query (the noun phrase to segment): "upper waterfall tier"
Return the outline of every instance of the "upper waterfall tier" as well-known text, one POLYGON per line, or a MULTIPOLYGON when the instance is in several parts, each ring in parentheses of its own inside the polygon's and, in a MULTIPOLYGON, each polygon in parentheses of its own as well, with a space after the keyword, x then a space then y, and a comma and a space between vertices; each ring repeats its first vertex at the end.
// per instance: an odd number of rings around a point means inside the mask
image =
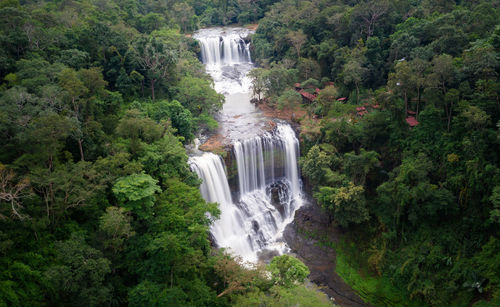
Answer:
POLYGON ((222 32, 217 28, 213 29, 207 29, 197 32, 194 37, 200 42, 202 59, 204 64, 221 66, 226 65, 231 65, 245 63, 251 63, 251 59, 249 47, 249 43, 245 42, 245 38, 250 34, 250 30, 238 28, 230 28, 226 29, 222 32))

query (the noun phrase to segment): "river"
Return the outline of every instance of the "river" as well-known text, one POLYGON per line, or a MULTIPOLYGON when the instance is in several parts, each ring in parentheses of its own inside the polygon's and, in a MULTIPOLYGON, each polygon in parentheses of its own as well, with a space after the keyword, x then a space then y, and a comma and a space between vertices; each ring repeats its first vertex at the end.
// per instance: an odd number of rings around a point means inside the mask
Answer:
POLYGON ((254 263, 288 251, 288 247, 283 239, 283 230, 293 219, 295 211, 303 205, 303 198, 298 164, 299 152, 299 142, 292 128, 285 122, 274 121, 270 129, 269 120, 250 101, 250 89, 251 83, 247 75, 254 66, 251 59, 249 42, 247 38, 252 32, 246 28, 226 27, 198 30, 193 37, 200 43, 202 60, 208 73, 213 77, 215 90, 225 95, 225 103, 218 117, 220 125, 219 132, 231 146, 229 154, 236 165, 235 185, 229 183, 224 159, 212 153, 200 153, 192 155, 189 160, 190 166, 202 180, 200 190, 203 197, 210 202, 217 202, 221 211, 220 218, 215 221, 210 229, 216 245, 226 249, 235 256, 239 256, 245 261, 254 263))

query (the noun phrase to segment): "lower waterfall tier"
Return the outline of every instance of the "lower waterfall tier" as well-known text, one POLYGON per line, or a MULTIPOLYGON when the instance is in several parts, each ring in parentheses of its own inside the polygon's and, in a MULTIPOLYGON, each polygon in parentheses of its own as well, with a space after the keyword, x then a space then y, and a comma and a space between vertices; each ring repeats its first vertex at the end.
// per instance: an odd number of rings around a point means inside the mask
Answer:
POLYGON ((218 246, 226 248, 246 261, 257 262, 260 253, 266 250, 282 253, 286 246, 281 240, 283 231, 286 225, 292 221, 294 213, 302 204, 302 199, 297 159, 299 155, 299 145, 293 129, 288 124, 278 124, 276 128, 260 136, 245 140, 235 142, 232 153, 237 166, 239 190, 231 196, 224 161, 218 156, 211 153, 206 153, 201 156, 189 158, 191 167, 203 181, 200 187, 201 194, 207 201, 219 203, 221 214, 220 218, 214 222, 211 231, 218 246))

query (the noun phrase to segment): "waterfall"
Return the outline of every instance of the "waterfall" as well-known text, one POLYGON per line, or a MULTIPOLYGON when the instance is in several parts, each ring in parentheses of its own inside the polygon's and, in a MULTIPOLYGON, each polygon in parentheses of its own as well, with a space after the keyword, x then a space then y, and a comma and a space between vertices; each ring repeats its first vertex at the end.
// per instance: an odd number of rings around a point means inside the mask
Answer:
POLYGON ((258 189, 262 189, 281 178, 286 179, 290 185, 291 191, 300 192, 297 157, 299 149, 299 144, 294 132, 290 126, 285 124, 278 124, 275 130, 253 138, 239 141, 234 144, 234 152, 237 162, 240 194, 243 195, 258 189))
POLYGON ((236 254, 242 256, 245 260, 255 262, 260 251, 271 248, 277 249, 276 244, 279 240, 286 225, 292 221, 294 212, 302 203, 299 175, 297 161, 299 153, 299 144, 294 132, 288 124, 278 124, 274 130, 247 140, 236 141, 233 145, 233 153, 236 159, 239 184, 239 197, 236 201, 232 200, 223 160, 218 156, 212 153, 205 153, 201 156, 191 157, 189 161, 192 168, 202 180, 200 188, 203 197, 210 202, 217 202, 221 211, 221 217, 213 223, 211 230, 217 246, 228 248, 236 254))
POLYGON ((211 153, 205 153, 190 157, 189 162, 191 168, 203 180, 199 190, 206 201, 218 203, 221 213, 210 228, 216 245, 225 248, 247 261, 256 262, 264 251, 283 253, 287 248, 281 237, 285 227, 292 221, 295 212, 302 204, 300 178, 297 160, 299 155, 299 143, 294 131, 288 124, 278 123, 270 132, 262 129, 268 121, 255 111, 249 100, 249 81, 247 74, 253 67, 251 60, 249 45, 242 38, 248 36, 250 30, 242 28, 213 28, 199 30, 193 37, 200 42, 202 59, 208 73, 213 77, 215 90, 226 95, 226 102, 219 118, 221 125, 220 132, 233 144, 231 155, 235 164, 227 167, 238 171, 232 180, 234 191, 230 190, 224 161, 218 156, 211 153))
POLYGON ((251 62, 249 47, 249 45, 245 42, 240 33, 228 33, 221 37, 219 32, 214 32, 212 35, 204 36, 203 37, 197 36, 196 37, 200 43, 202 59, 203 63, 209 65, 228 65, 251 62))
POLYGON ((212 153, 206 153, 201 156, 189 158, 189 163, 192 170, 196 172, 198 176, 203 181, 199 188, 204 199, 209 202, 217 202, 221 211, 220 218, 212 225, 211 230, 218 246, 225 247, 231 247, 238 255, 250 255, 253 251, 250 238, 248 238, 244 227, 241 226, 245 224, 242 214, 233 204, 223 161, 220 157, 212 153))

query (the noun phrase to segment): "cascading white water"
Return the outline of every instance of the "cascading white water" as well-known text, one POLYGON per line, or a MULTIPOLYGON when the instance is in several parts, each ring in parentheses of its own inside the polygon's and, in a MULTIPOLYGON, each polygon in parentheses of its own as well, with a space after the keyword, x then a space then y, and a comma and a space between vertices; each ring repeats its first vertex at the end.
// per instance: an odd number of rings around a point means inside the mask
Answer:
POLYGON ((250 139, 234 142, 234 154, 237 164, 239 184, 239 197, 238 204, 252 224, 248 231, 255 252, 270 247, 280 239, 284 227, 293 219, 293 215, 296 209, 301 206, 302 200, 297 160, 299 149, 298 141, 291 127, 286 124, 278 124, 273 131, 250 139))
POLYGON ((214 32, 212 35, 196 36, 200 43, 202 59, 203 63, 209 65, 228 65, 251 62, 249 47, 242 36, 242 33, 235 32, 223 33, 223 37, 219 32, 214 32))
POLYGON ((277 124, 273 130, 266 132, 261 129, 267 121, 263 119, 260 113, 254 111, 248 96, 248 79, 246 75, 252 67, 249 45, 242 39, 249 34, 249 30, 240 28, 212 28, 198 31, 194 37, 200 42, 202 57, 208 72, 214 80, 216 90, 226 94, 226 103, 221 115, 221 133, 233 142, 233 153, 237 166, 239 191, 234 191, 238 199, 231 199, 231 193, 227 179, 223 159, 211 153, 189 158, 191 167, 202 180, 200 191, 207 201, 220 203, 221 217, 213 223, 211 231, 218 246, 227 248, 247 261, 256 262, 261 251, 274 250, 281 254, 286 247, 281 238, 285 226, 293 220, 294 211, 302 205, 302 197, 297 159, 299 155, 299 143, 292 128, 287 124, 277 124))
POLYGON ((230 247, 239 254, 243 255, 252 254, 251 242, 244 229, 241 225, 245 223, 240 211, 233 203, 231 199, 231 194, 228 183, 223 162, 220 157, 212 153, 206 153, 201 156, 189 158, 189 163, 191 167, 203 181, 200 187, 201 194, 206 201, 211 202, 218 202, 221 213, 220 218, 211 226, 211 231, 219 246, 224 247, 230 247))

